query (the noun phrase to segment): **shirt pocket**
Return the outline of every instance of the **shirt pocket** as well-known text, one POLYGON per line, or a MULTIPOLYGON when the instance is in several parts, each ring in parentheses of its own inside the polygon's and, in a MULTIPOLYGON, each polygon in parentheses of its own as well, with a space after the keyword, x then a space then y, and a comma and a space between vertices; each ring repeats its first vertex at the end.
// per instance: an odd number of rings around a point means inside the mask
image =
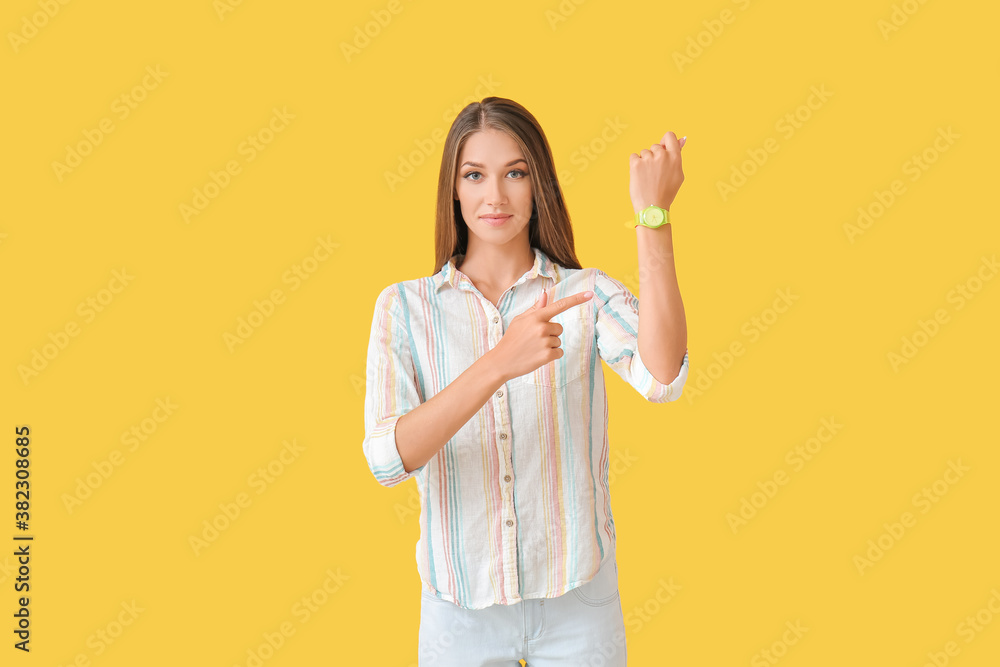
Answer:
POLYGON ((585 314, 586 304, 580 304, 558 314, 549 320, 563 325, 563 332, 559 337, 563 356, 539 367, 535 370, 520 377, 522 384, 546 387, 562 387, 580 379, 586 370, 585 363, 587 348, 591 342, 586 333, 590 330, 586 325, 585 314))

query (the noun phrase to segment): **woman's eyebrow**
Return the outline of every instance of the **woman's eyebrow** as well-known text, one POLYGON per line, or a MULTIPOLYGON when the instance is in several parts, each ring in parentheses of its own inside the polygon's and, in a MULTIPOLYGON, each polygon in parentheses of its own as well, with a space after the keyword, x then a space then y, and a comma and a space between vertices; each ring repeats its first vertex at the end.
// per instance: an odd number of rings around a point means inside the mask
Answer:
MULTIPOLYGON (((466 161, 462 166, 466 166, 467 165, 480 168, 484 168, 484 165, 470 161, 466 161)), ((507 167, 511 166, 519 162, 527 162, 523 158, 519 158, 507 163, 507 167)))

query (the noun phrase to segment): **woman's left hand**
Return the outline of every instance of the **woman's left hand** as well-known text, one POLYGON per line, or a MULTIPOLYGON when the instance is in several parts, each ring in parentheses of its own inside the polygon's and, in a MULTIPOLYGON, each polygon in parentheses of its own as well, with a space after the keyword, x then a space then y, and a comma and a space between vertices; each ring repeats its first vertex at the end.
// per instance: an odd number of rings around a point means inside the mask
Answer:
POLYGON ((681 149, 687 138, 679 141, 673 132, 667 132, 659 142, 648 149, 643 149, 639 154, 633 153, 629 156, 630 178, 629 190, 634 210, 637 213, 654 204, 665 209, 669 209, 684 179, 681 161, 681 149))

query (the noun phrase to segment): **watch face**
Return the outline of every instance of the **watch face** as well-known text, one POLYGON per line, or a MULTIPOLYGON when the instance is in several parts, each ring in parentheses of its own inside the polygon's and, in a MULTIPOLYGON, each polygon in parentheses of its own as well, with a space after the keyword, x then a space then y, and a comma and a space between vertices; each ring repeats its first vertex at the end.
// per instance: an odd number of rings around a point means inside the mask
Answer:
POLYGON ((649 208, 643 214, 643 220, 650 225, 659 225, 663 222, 664 218, 662 210, 655 208, 649 208))

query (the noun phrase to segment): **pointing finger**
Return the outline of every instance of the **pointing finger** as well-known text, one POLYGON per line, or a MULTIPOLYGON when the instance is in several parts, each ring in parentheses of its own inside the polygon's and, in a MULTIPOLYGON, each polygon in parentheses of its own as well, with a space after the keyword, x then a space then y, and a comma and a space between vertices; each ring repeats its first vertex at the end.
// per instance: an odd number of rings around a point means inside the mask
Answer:
POLYGON ((587 291, 562 298, 545 307, 540 309, 544 316, 548 319, 574 306, 584 303, 593 297, 595 292, 587 291))

